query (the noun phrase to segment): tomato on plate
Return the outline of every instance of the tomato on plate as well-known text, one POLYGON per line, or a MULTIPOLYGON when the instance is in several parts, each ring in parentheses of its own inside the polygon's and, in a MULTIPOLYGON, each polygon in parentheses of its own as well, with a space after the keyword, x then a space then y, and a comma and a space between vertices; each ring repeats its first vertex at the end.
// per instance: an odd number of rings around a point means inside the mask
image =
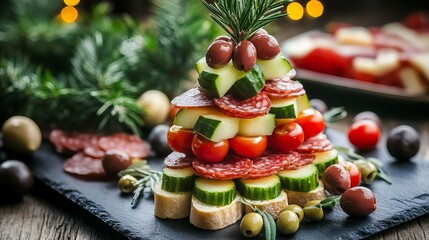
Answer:
POLYGON ((171 149, 175 151, 183 153, 187 155, 192 155, 192 150, 191 148, 192 140, 195 134, 192 130, 189 130, 177 125, 172 125, 169 130, 167 134, 167 142, 171 149))
POLYGON ((381 134, 381 130, 375 121, 369 120, 363 119, 365 120, 359 120, 353 123, 350 127, 348 131, 348 138, 351 144, 359 150, 369 150, 374 148, 378 142, 381 134))
POLYGON ((249 137, 241 136, 237 135, 237 136, 231 139, 229 139, 229 144, 230 146, 236 154, 245 157, 251 158, 255 158, 259 156, 263 153, 265 152, 267 145, 267 137, 265 136, 249 137))
POLYGON ((304 140, 304 132, 301 126, 295 122, 290 122, 283 125, 277 126, 274 130, 272 135, 268 137, 268 145, 271 149, 282 152, 287 152, 297 148, 297 147, 301 145, 304 140))
POLYGON ((345 76, 349 72, 350 64, 350 60, 346 57, 336 52, 335 50, 327 48, 316 48, 311 51, 304 57, 302 58, 300 68, 308 69, 309 70, 336 76, 345 76))
POLYGON ((219 162, 223 160, 227 154, 229 150, 229 143, 227 139, 219 142, 213 142, 209 140, 198 134, 195 134, 195 135, 192 140, 192 151, 196 157, 200 160, 207 162, 213 162, 211 163, 219 162))
POLYGON ((347 162, 340 162, 339 164, 342 166, 349 172, 350 176, 350 188, 352 188, 359 185, 361 178, 361 174, 357 166, 351 162, 347 162))
POLYGON ((324 130, 325 126, 325 122, 322 114, 318 111, 314 109, 310 108, 311 109, 306 109, 299 113, 297 118, 293 121, 299 124, 302 128, 304 132, 304 139, 307 139, 316 136, 324 130))

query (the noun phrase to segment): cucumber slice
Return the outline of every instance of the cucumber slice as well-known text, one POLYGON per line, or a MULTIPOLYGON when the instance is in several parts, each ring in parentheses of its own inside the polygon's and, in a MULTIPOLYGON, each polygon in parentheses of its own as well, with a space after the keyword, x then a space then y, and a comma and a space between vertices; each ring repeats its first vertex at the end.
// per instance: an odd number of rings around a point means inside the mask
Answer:
POLYGON ((200 201, 208 205, 221 206, 229 205, 236 197, 236 191, 234 181, 230 180, 219 180, 200 178, 195 179, 195 187, 193 193, 196 198, 200 201))
POLYGON ((215 112, 217 111, 212 108, 205 108, 201 107, 203 108, 191 108, 181 109, 177 112, 173 122, 174 125, 178 125, 183 127, 184 128, 189 129, 193 129, 194 126, 198 119, 201 115, 215 112))
POLYGON ((308 192, 312 190, 317 188, 319 184, 318 181, 318 169, 314 164, 310 164, 297 170, 288 170, 282 171, 277 173, 280 178, 282 188, 289 190, 303 192, 308 192))
POLYGON ((307 94, 304 94, 304 95, 297 98, 296 101, 297 109, 297 113, 299 113, 306 109, 310 108, 310 104, 307 94))
POLYGON ((231 88, 230 91, 234 97, 240 100, 244 100, 252 97, 258 94, 262 89, 264 87, 265 81, 264 74, 263 76, 262 70, 256 63, 253 68, 246 73, 246 75, 241 78, 237 80, 231 88))
POLYGON ((318 169, 319 173, 319 174, 323 174, 323 173, 326 169, 328 167, 333 164, 338 163, 338 151, 334 149, 332 149, 332 150, 324 152, 313 153, 315 154, 315 159, 313 160, 313 164, 315 164, 318 169))
POLYGON ((239 118, 234 118, 224 115, 220 113, 210 114, 201 115, 194 126, 194 131, 198 133, 208 139, 214 142, 218 142, 227 139, 232 138, 238 133, 239 129, 239 118))
POLYGON ((287 74, 292 70, 292 66, 288 60, 280 53, 274 58, 269 60, 262 60, 258 59, 256 63, 262 68, 263 73, 265 77, 265 79, 273 79, 281 77, 287 74))
POLYGON ((237 79, 239 79, 245 76, 247 72, 237 70, 233 65, 232 62, 229 63, 224 67, 217 69, 213 69, 208 66, 204 57, 196 63, 196 68, 199 75, 198 79, 198 83, 204 93, 209 97, 216 97, 218 98, 224 96, 227 91, 233 86, 237 79))
POLYGON ((252 200, 270 200, 275 198, 279 196, 281 192, 281 185, 279 177, 275 175, 270 176, 258 179, 241 179, 237 180, 237 188, 241 195, 246 198, 252 200))
POLYGON ((165 168, 163 169, 162 184, 161 188, 166 191, 175 193, 180 192, 188 192, 192 191, 194 183, 194 176, 193 169, 194 168, 190 167, 189 168, 177 169, 165 168))
POLYGON ((240 119, 239 125, 239 129, 238 134, 242 136, 252 137, 257 136, 261 136, 272 135, 272 133, 275 127, 275 115, 273 114, 268 113, 268 114, 259 117, 248 119, 240 119))
POLYGON ((275 114, 276 118, 276 119, 295 118, 297 117, 297 109, 296 98, 293 98, 289 99, 271 99, 271 104, 270 113, 271 113, 275 114))

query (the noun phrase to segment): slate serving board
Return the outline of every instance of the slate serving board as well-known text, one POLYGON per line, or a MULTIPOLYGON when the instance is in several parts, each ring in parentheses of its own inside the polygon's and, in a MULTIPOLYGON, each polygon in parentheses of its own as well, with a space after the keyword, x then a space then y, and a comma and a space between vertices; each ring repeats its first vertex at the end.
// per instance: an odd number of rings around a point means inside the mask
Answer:
MULTIPOLYGON (((62 170, 64 158, 55 152, 53 147, 48 143, 44 143, 39 151, 35 153, 34 158, 29 165, 35 177, 42 182, 97 217, 124 236, 130 239, 240 239, 239 223, 218 231, 208 231, 200 230, 192 226, 187 219, 177 220, 164 220, 156 218, 153 214, 153 199, 148 196, 142 199, 136 208, 130 209, 131 196, 121 194, 115 182, 106 182, 88 181, 76 178, 66 174, 62 170)), ((298 232, 292 236, 288 236, 288 239, 352 239, 364 238, 381 231, 425 214, 429 212, 429 188, 426 183, 429 178, 429 163, 417 158, 410 162, 402 163, 397 163, 387 154, 385 149, 379 149, 369 154, 380 158, 384 163, 384 167, 394 183, 390 185, 380 180, 376 181, 369 186, 375 194, 377 199, 377 210, 368 217, 360 218, 350 218, 337 205, 332 212, 326 212, 324 220, 320 222, 309 222, 303 221, 298 232)), ((348 143, 344 135, 332 130, 328 130, 327 135, 335 145, 348 146, 348 143)), ((161 158, 150 159, 150 164, 153 168, 161 170, 163 163, 161 158)), ((281 235, 277 238, 287 238, 281 235)))

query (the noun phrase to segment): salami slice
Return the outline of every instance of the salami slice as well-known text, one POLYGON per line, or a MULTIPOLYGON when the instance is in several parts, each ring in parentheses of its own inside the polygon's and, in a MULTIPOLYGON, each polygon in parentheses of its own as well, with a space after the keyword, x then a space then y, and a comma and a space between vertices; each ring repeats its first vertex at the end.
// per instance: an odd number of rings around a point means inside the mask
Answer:
POLYGON ((263 93, 270 97, 283 98, 293 98, 301 96, 305 94, 305 89, 304 91, 303 86, 300 82, 292 80, 286 77, 285 77, 280 80, 276 81, 267 81, 262 91, 262 93, 263 93))
POLYGON ((80 152, 75 154, 70 158, 65 161, 63 167, 64 171, 71 174, 81 176, 93 178, 99 178, 106 177, 106 174, 102 165, 102 162, 100 158, 95 158, 88 156, 82 152, 80 152))
POLYGON ((209 163, 199 160, 194 161, 192 164, 196 175, 200 176, 200 177, 213 179, 224 180, 234 179, 241 178, 245 177, 250 170, 252 166, 252 161, 249 159, 236 156, 232 155, 233 156, 227 156, 223 161, 216 163, 209 163))
POLYGON ((215 105, 213 99, 210 98, 205 95, 198 87, 194 87, 174 98, 171 102, 173 106, 180 108, 186 108, 205 107, 210 107, 215 105))
POLYGON ((99 135, 94 134, 82 133, 78 132, 68 133, 61 130, 53 130, 49 136, 50 141, 55 145, 57 151, 61 153, 67 153, 71 152, 75 153, 83 150, 88 147, 98 145, 99 135))
POLYGON ((150 155, 150 149, 149 145, 138 136, 131 135, 124 133, 117 133, 112 135, 99 138, 98 145, 102 151, 106 151, 111 149, 115 149, 120 150, 128 154, 130 158, 144 158, 150 155))
POLYGON ((251 98, 241 101, 234 98, 230 95, 226 95, 221 98, 215 98, 215 103, 221 110, 225 114, 232 117, 241 118, 253 118, 267 114, 270 108, 271 104, 269 97, 264 94, 260 93, 251 98))
POLYGON ((169 168, 179 169, 182 168, 192 167, 192 163, 195 159, 195 157, 189 157, 182 153, 177 152, 173 152, 167 156, 164 161, 165 166, 169 168))
POLYGON ((294 150, 300 153, 312 153, 329 151, 333 149, 333 147, 329 139, 324 134, 320 134, 316 136, 308 139, 307 139, 296 149, 294 150))
POLYGON ((311 163, 312 163, 315 158, 315 155, 313 154, 301 154, 297 153, 299 157, 293 161, 289 163, 289 165, 284 167, 284 170, 296 170, 301 168, 311 163))
POLYGON ((290 161, 297 157, 300 157, 298 153, 295 154, 298 156, 294 156, 287 154, 269 154, 265 156, 261 156, 254 159, 252 159, 252 166, 250 170, 245 177, 247 179, 253 179, 265 177, 275 174, 283 169, 283 167, 288 165, 290 161))

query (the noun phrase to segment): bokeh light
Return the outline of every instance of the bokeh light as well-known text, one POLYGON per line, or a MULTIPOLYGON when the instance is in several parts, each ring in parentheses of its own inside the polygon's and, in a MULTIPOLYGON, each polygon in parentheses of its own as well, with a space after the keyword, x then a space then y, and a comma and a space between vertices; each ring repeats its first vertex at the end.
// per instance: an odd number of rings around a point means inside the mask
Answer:
POLYGON ((62 9, 60 14, 62 21, 64 21, 66 23, 71 23, 76 21, 78 17, 78 12, 75 7, 67 6, 62 9))
POLYGON ((79 0, 64 0, 64 3, 68 6, 75 6, 81 1, 79 0))
POLYGON ((288 17, 293 20, 299 20, 303 17, 304 13, 304 9, 302 5, 300 3, 296 2, 289 3, 286 9, 287 14, 288 12, 288 17))
POLYGON ((320 1, 316 0, 310 0, 306 5, 306 11, 308 15, 315 18, 319 17, 323 14, 324 8, 323 4, 320 1))

